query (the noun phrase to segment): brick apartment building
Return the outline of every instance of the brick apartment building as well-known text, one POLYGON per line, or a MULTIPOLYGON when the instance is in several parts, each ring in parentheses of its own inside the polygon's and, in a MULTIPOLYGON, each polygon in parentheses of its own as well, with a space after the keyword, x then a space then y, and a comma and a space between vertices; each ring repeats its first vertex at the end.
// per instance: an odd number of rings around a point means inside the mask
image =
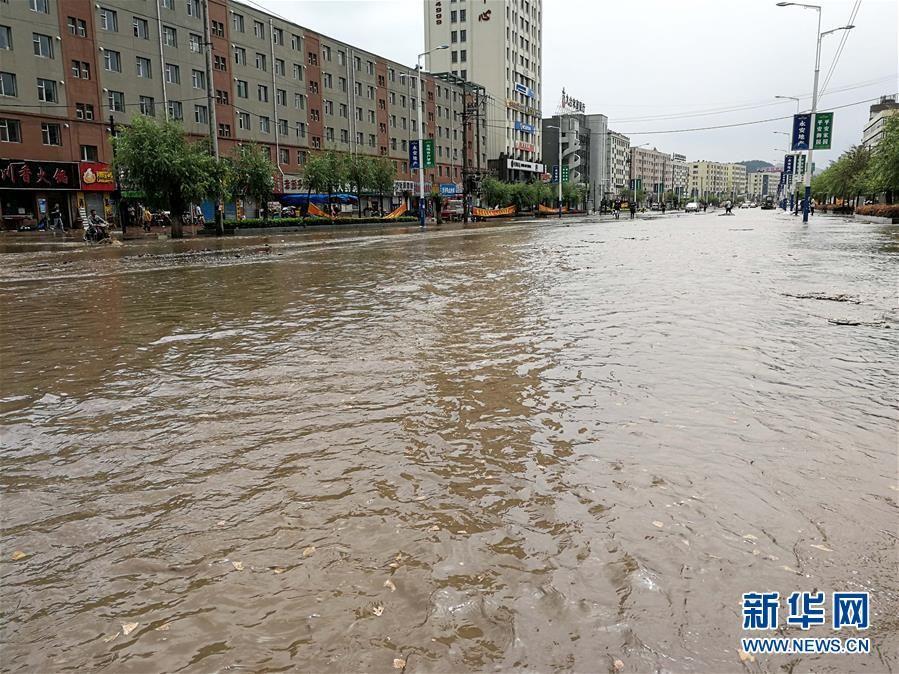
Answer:
POLYGON ((422 99, 426 137, 435 139, 435 168, 426 170, 427 186, 462 182, 463 153, 473 156, 474 128, 468 127, 467 146, 463 147, 462 114, 467 101, 463 85, 454 78, 423 74, 420 82, 414 70, 246 5, 228 0, 207 0, 213 65, 211 82, 207 82, 202 0, 0 0, 0 216, 6 229, 36 218, 58 204, 69 223, 81 209, 112 213, 113 176, 109 120, 126 125, 138 114, 181 121, 188 135, 208 136, 210 114, 214 114, 221 153, 227 156, 239 142, 259 143, 277 165, 276 192, 300 192, 304 164, 311 151, 331 150, 389 157, 397 171, 394 202, 417 189, 417 174, 409 166, 409 142, 418 138, 415 105, 422 99), (215 103, 210 111, 206 89, 211 86, 215 103))

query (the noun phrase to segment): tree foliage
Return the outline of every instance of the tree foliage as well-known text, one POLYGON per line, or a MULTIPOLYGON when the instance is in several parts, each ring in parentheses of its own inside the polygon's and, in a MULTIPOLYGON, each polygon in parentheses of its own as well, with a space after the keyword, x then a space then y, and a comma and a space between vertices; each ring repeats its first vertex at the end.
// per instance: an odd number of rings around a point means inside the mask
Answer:
POLYGON ((273 174, 277 169, 257 144, 244 143, 236 148, 234 155, 223 160, 224 168, 224 182, 228 194, 234 199, 245 198, 252 198, 258 206, 265 207, 274 190, 274 181, 273 174))

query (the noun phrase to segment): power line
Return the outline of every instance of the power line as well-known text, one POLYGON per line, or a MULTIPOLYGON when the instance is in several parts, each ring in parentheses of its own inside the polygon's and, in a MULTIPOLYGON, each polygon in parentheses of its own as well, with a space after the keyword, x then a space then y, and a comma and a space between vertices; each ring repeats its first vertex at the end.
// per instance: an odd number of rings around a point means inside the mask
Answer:
MULTIPOLYGON (((844 31, 841 40, 825 79, 823 86, 821 88, 821 93, 822 97, 826 90, 849 36, 850 31, 844 31)), ((853 25, 861 4, 861 0, 856 0, 852 10, 848 21, 846 25, 853 25)))
MULTIPOLYGON (((635 136, 676 133, 680 133, 746 126, 784 120, 793 118, 793 114, 784 116, 776 117, 766 119, 711 126, 680 129, 644 131, 618 132, 626 135, 631 135, 635 136)), ((879 98, 871 98, 843 105, 830 107, 830 110, 835 110, 880 100, 879 98)))

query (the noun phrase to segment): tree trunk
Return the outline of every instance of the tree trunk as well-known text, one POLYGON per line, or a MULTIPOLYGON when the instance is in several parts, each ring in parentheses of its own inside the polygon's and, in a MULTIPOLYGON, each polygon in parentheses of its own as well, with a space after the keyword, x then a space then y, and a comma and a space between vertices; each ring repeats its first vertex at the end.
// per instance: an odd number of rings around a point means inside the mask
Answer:
POLYGON ((358 217, 361 218, 363 217, 363 213, 361 197, 361 188, 357 187, 357 191, 356 193, 357 199, 358 217))
POLYGON ((171 210, 170 215, 170 235, 172 239, 178 239, 183 238, 182 216, 184 212, 184 204, 179 200, 175 200, 170 203, 171 210))

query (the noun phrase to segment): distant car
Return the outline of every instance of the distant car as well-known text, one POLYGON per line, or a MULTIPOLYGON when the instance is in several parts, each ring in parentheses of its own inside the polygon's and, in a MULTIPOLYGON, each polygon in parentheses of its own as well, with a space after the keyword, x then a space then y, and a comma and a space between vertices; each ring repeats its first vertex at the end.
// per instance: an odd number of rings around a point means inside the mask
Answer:
POLYGON ((441 212, 442 219, 449 221, 462 220, 464 216, 464 205, 462 199, 447 199, 444 203, 441 212))
POLYGON ((698 202, 688 202, 685 207, 685 212, 696 212, 700 211, 700 206, 698 202))
POLYGON ((740 204, 739 208, 743 209, 747 209, 751 207, 750 206, 748 202, 744 202, 740 204))
POLYGON ((652 203, 650 206, 650 210, 652 211, 656 211, 660 210, 660 204, 658 203, 652 203))
POLYGON ((755 201, 753 201, 749 203, 749 207, 751 208, 755 208, 759 206, 758 205, 755 201))

